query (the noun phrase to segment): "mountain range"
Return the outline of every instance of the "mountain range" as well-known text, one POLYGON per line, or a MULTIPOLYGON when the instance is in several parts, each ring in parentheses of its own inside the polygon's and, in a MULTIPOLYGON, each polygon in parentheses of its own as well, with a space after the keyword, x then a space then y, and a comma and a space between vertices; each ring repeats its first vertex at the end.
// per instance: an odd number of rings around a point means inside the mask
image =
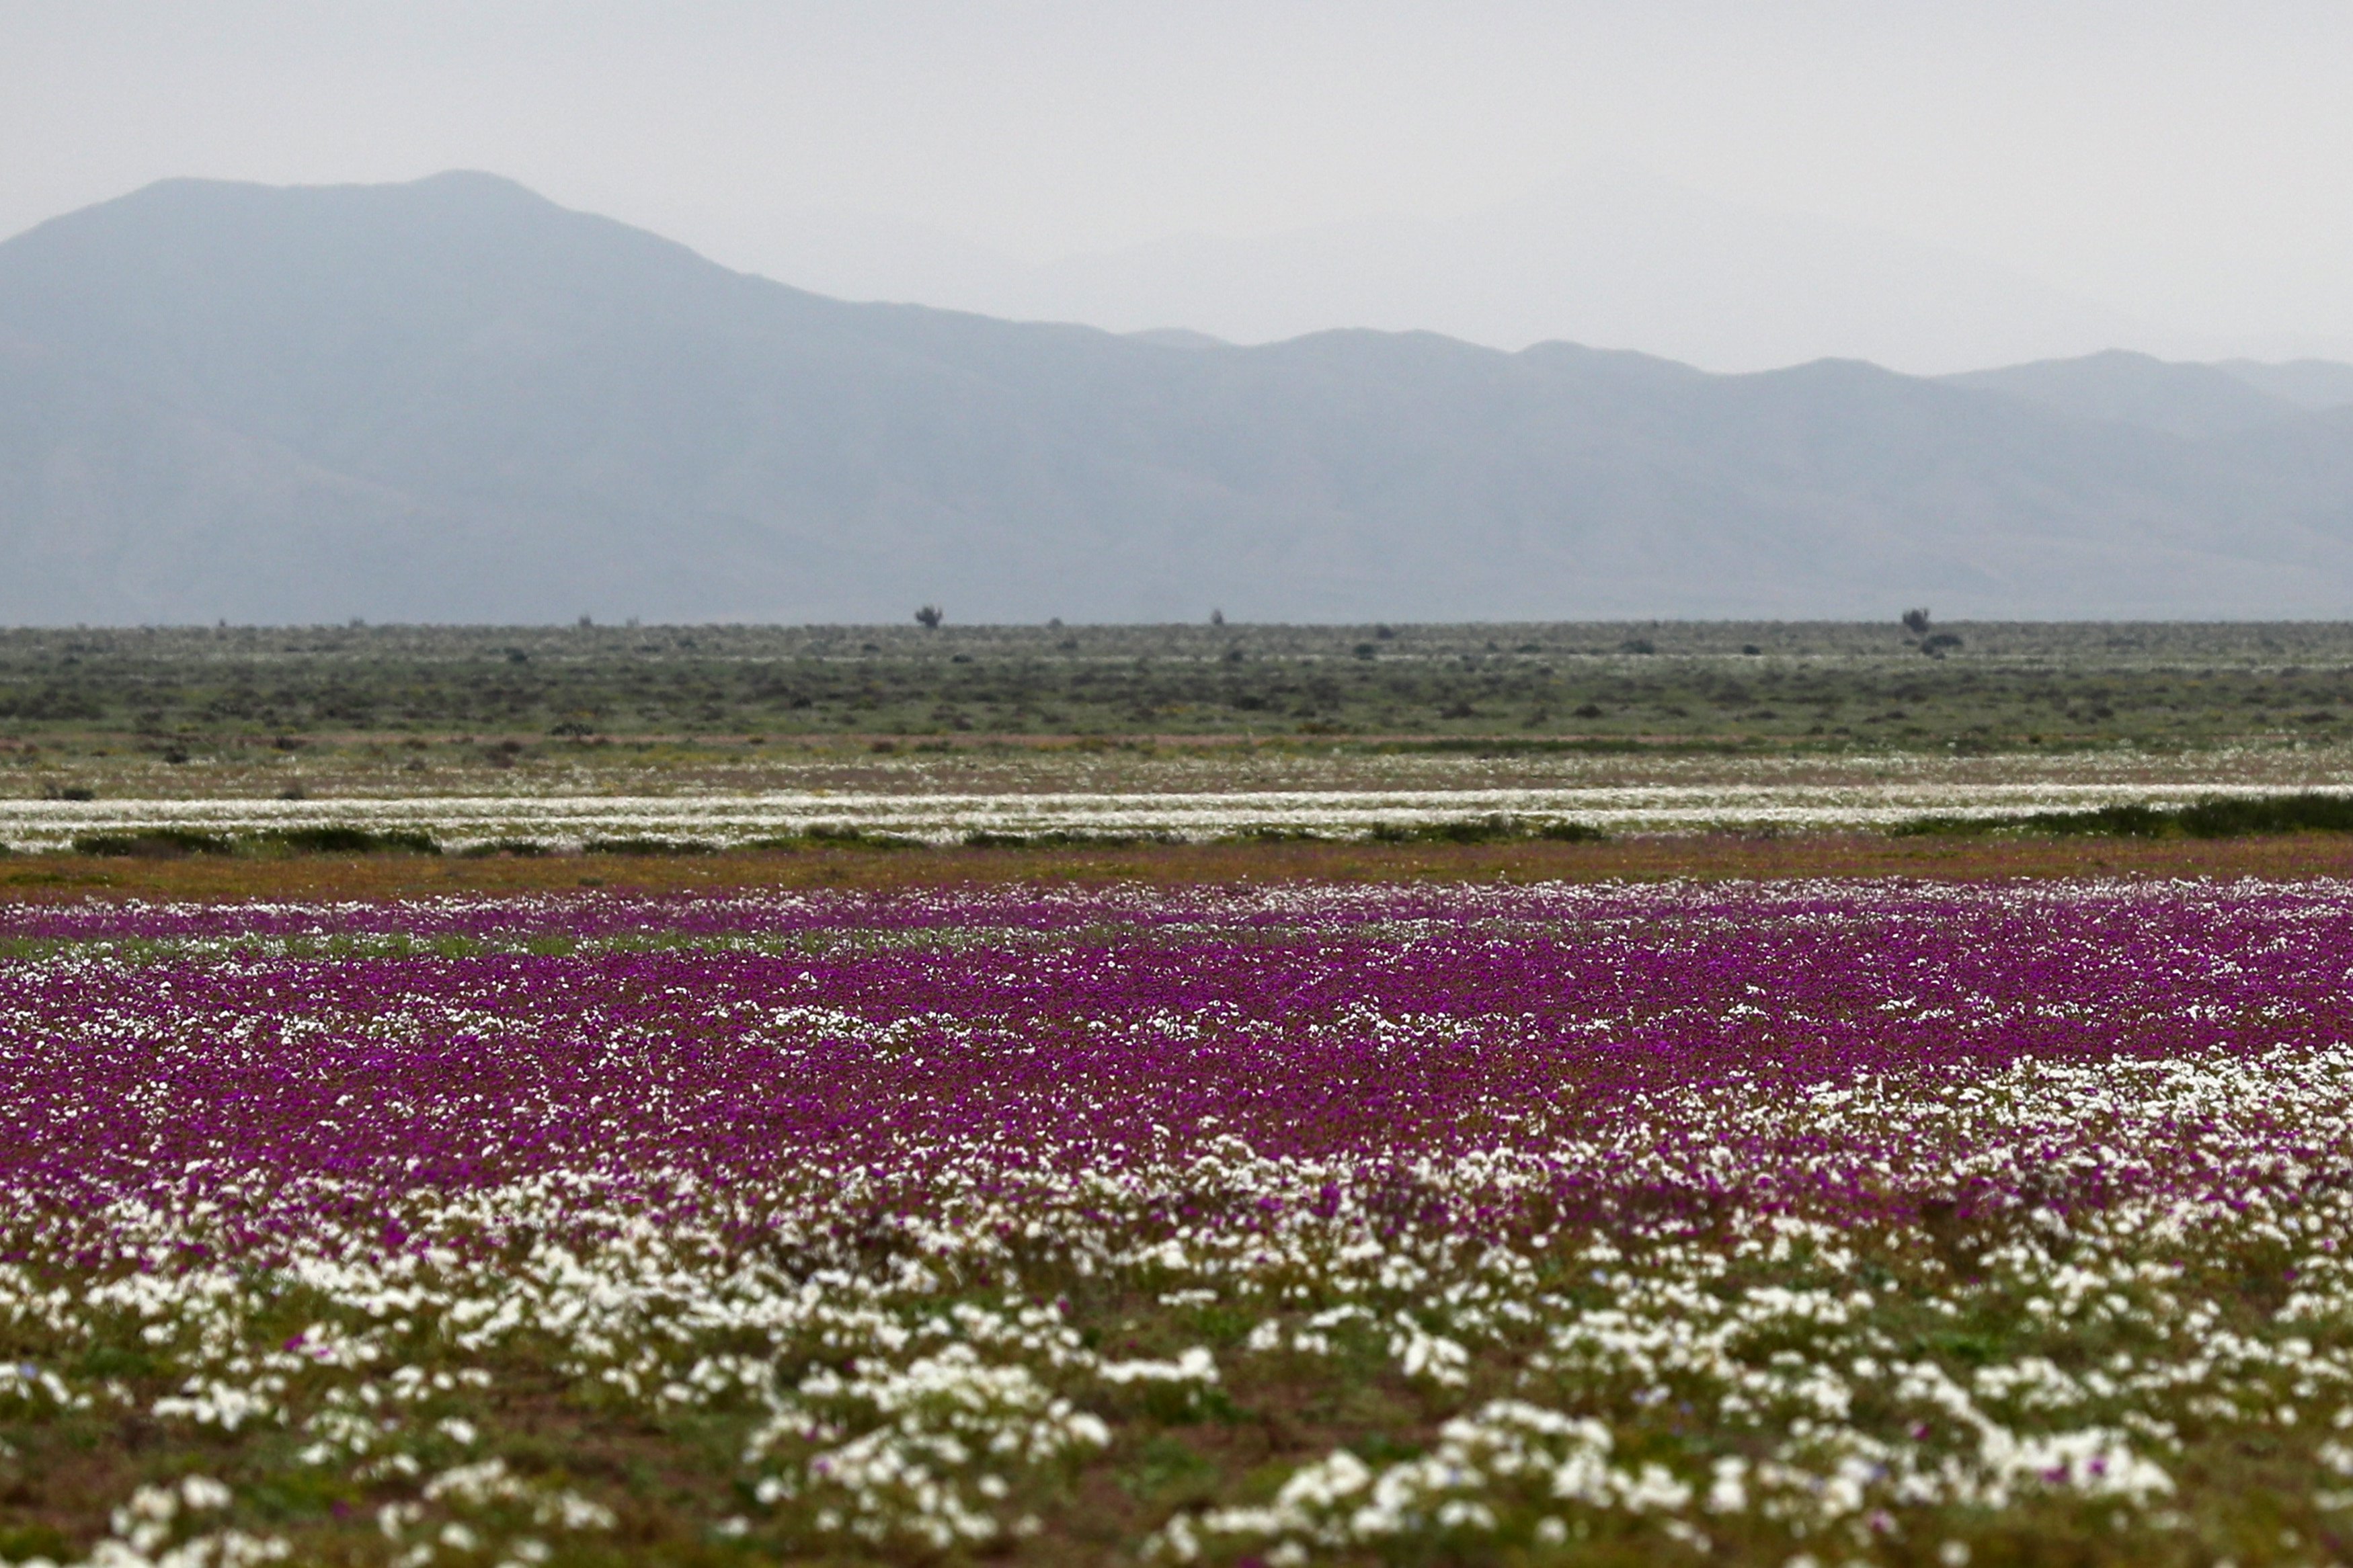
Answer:
POLYGON ((286 188, 170 180, 0 242, 0 620, 42 624, 231 621, 897 620, 928 601, 962 621, 1231 619, 1556 619, 1611 616, 1876 616, 1920 602, 1956 616, 2342 616, 2353 612, 2353 367, 2325 363, 2179 364, 2117 352, 1928 380, 1837 359, 1739 376, 1555 342, 1508 353, 1425 332, 1335 331, 1251 347, 1180 331, 1130 334, 828 298, 725 269, 654 235, 557 206, 493 175, 453 173, 403 185, 286 188))

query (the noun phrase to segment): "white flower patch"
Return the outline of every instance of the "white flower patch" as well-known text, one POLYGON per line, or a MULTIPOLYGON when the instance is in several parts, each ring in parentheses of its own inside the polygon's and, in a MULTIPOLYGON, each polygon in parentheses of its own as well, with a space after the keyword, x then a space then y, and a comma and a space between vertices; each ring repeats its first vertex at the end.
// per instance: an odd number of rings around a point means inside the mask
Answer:
POLYGON ((381 1331, 353 1332, 343 1324, 317 1321, 309 1325, 282 1347, 287 1352, 316 1366, 342 1370, 353 1370, 377 1363, 384 1356, 381 1331))
POLYGON ((1680 1511, 1691 1503, 1694 1488, 1654 1461, 1629 1469, 1611 1463, 1612 1436, 1606 1425, 1514 1401, 1492 1401, 1474 1414, 1447 1421, 1431 1453, 1375 1469, 1344 1448, 1292 1473, 1269 1506, 1212 1510, 1174 1521, 1146 1543, 1146 1553, 1189 1561, 1214 1548, 1220 1556, 1249 1548, 1298 1558, 1314 1548, 1344 1548, 1411 1536, 1441 1540, 1492 1537, 1508 1510, 1564 1503, 1640 1514, 1680 1511))
POLYGON ((265 1377, 249 1386, 213 1378, 190 1379, 181 1394, 163 1396, 153 1403, 152 1413, 160 1419, 181 1418, 233 1433, 245 1425, 284 1421, 286 1414, 277 1396, 282 1393, 282 1379, 265 1377))
POLYGON ((1112 1434, 1104 1421, 1051 1393, 1025 1365, 986 1363, 970 1344, 956 1343, 900 1367, 882 1366, 846 1375, 821 1370, 804 1379, 797 1391, 799 1408, 784 1412, 754 1440, 754 1453, 795 1436, 822 1443, 852 1422, 869 1428, 849 1440, 818 1447, 792 1474, 765 1477, 757 1491, 765 1503, 797 1502, 818 1534, 843 1534, 875 1543, 904 1538, 939 1551, 1034 1529, 1018 1516, 1009 1526, 997 1514, 1016 1479, 1029 1471, 1081 1458, 1109 1445, 1112 1434), (813 1420, 805 1411, 856 1412, 846 1419, 813 1420))
POLYGON ((55 1372, 29 1363, 11 1363, 0 1362, 0 1402, 14 1402, 37 1407, 45 1405, 52 1409, 88 1409, 92 1403, 89 1393, 70 1388, 55 1372))
POLYGON ((1816 769, 1852 774, 1840 782, 1779 776, 1752 765, 1743 776, 1630 784, 1614 781, 1557 786, 972 794, 779 791, 671 795, 491 795, 341 796, 314 799, 0 801, 0 842, 21 851, 62 847, 75 837, 179 830, 229 836, 336 827, 425 833, 451 849, 517 840, 574 850, 595 838, 730 845, 815 831, 862 831, 927 843, 954 843, 973 833, 1154 836, 1197 839, 1265 831, 1359 837, 1376 829, 1509 817, 1536 826, 1567 820, 1620 832, 1693 832, 1732 828, 1883 826, 1935 813, 2002 817, 2123 805, 2185 805, 2214 794, 2284 795, 2312 787, 2306 779, 2281 783, 2187 771, 2112 766, 2114 777, 2051 778, 2059 759, 2036 759, 2042 777, 2021 782, 1947 769, 1940 778, 1911 757, 1820 762, 1816 769))
POLYGON ((419 1568, 444 1550, 459 1552, 496 1552, 508 1561, 534 1564, 554 1554, 543 1536, 562 1532, 609 1532, 618 1522, 613 1510, 568 1488, 550 1486, 516 1476, 503 1459, 492 1458, 443 1469, 424 1481, 416 1502, 387 1504, 376 1513, 379 1531, 388 1542, 402 1548, 392 1562, 419 1568))
POLYGON ((1214 1384, 1221 1380, 1214 1355, 1206 1346, 1189 1348, 1172 1360, 1136 1360, 1102 1363, 1094 1369, 1096 1376, 1104 1382, 1116 1384, 1145 1383, 1214 1384))
POLYGON ((248 1568, 289 1558, 290 1546, 280 1538, 253 1534, 236 1528, 206 1528, 210 1517, 227 1508, 234 1499, 229 1487, 202 1475, 190 1475, 174 1486, 142 1486, 111 1513, 109 1536, 96 1543, 88 1558, 62 1568, 248 1568))
POLYGON ((1398 1361, 1402 1372, 1408 1378, 1425 1377, 1435 1384, 1460 1387, 1469 1383, 1470 1350, 1451 1339, 1430 1333, 1402 1311, 1397 1315, 1400 1331, 1390 1336, 1389 1353, 1398 1361))

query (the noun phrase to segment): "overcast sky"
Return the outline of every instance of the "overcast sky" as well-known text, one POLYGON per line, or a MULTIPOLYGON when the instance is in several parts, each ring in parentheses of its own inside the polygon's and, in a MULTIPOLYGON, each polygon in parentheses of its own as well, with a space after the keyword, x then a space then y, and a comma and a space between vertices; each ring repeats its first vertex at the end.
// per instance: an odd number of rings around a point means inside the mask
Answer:
POLYGON ((656 228, 729 265, 776 274, 794 264, 797 229, 817 210, 876 215, 1037 260, 1195 232, 1243 237, 1377 214, 1444 217, 1519 196, 1583 170, 1627 171, 1724 200, 1864 226, 1989 262, 2144 323, 2147 347, 2211 343, 2220 352, 2353 352, 2353 4, 1942 0, 1900 3, 1323 4, 1219 0, 927 4, 526 3, 0 0, 0 234, 176 174, 300 183, 399 180, 453 166, 499 171, 563 202, 656 228))

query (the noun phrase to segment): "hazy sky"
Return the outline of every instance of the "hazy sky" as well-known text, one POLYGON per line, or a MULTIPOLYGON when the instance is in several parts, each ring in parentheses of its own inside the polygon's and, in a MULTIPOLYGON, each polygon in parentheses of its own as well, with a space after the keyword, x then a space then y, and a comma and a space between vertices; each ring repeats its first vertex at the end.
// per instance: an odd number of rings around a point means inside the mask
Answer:
POLYGON ((525 3, 0 0, 0 235, 174 174, 300 183, 403 179, 457 165, 505 173, 563 202, 654 227, 733 266, 769 272, 792 253, 796 215, 840 208, 932 226, 1025 258, 1119 247, 1189 231, 1243 237, 1376 214, 1443 216, 1516 196, 1582 168, 1638 171, 1719 198, 1863 224, 1982 258, 2147 321, 2155 336, 2284 353, 2353 343, 2353 4, 1923 0, 1917 4, 1585 3, 1283 4, 1283 0, 919 4, 525 3))

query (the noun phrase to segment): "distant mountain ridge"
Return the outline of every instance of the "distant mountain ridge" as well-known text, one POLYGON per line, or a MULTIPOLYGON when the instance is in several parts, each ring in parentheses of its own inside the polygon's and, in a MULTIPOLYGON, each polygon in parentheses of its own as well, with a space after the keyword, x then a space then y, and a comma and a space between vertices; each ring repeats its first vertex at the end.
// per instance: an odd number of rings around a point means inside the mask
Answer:
POLYGON ((2307 410, 2317 411, 2353 405, 2353 365, 2318 359, 2300 359, 2279 363, 2265 363, 2244 360, 2225 360, 2217 366, 2254 387, 2307 410))
POLYGON ((960 620, 1125 619, 1439 619, 1871 615, 1924 601, 1952 616, 2343 616, 2353 613, 2353 408, 2327 407, 2337 366, 2181 366, 2116 354, 1928 381, 1837 360, 1738 377, 1559 342, 1507 354, 1424 333, 1337 331, 1248 348, 1179 331, 1131 335, 824 298, 727 270, 642 230, 561 208, 495 176, 458 173, 403 185, 287 189, 174 180, 0 243, 0 618, 21 622, 663 619, 894 620, 934 600, 960 620))
POLYGON ((2167 363, 2139 353, 2109 351, 2073 360, 2049 361, 1940 377, 1946 384, 2000 393, 2078 418, 2108 420, 2192 437, 2232 434, 2291 421, 2308 409, 2304 403, 2269 389, 2249 374, 2279 368, 2250 365, 2245 371, 2221 366, 2167 363))
POLYGON ((2126 314, 1976 258, 1817 215, 1731 202, 1637 171, 1588 166, 1514 197, 1449 216, 1366 216, 1250 237, 1184 234, 1108 250, 1027 262, 923 226, 838 211, 801 214, 764 242, 759 271, 841 299, 914 301, 1010 319, 1078 321, 1122 331, 1181 324, 1247 345, 1336 329, 1427 330, 1506 351, 1557 340, 1634 347, 1724 371, 1763 369, 1829 354, 1916 370, 2078 353, 2136 339, 2146 329, 2126 314))

